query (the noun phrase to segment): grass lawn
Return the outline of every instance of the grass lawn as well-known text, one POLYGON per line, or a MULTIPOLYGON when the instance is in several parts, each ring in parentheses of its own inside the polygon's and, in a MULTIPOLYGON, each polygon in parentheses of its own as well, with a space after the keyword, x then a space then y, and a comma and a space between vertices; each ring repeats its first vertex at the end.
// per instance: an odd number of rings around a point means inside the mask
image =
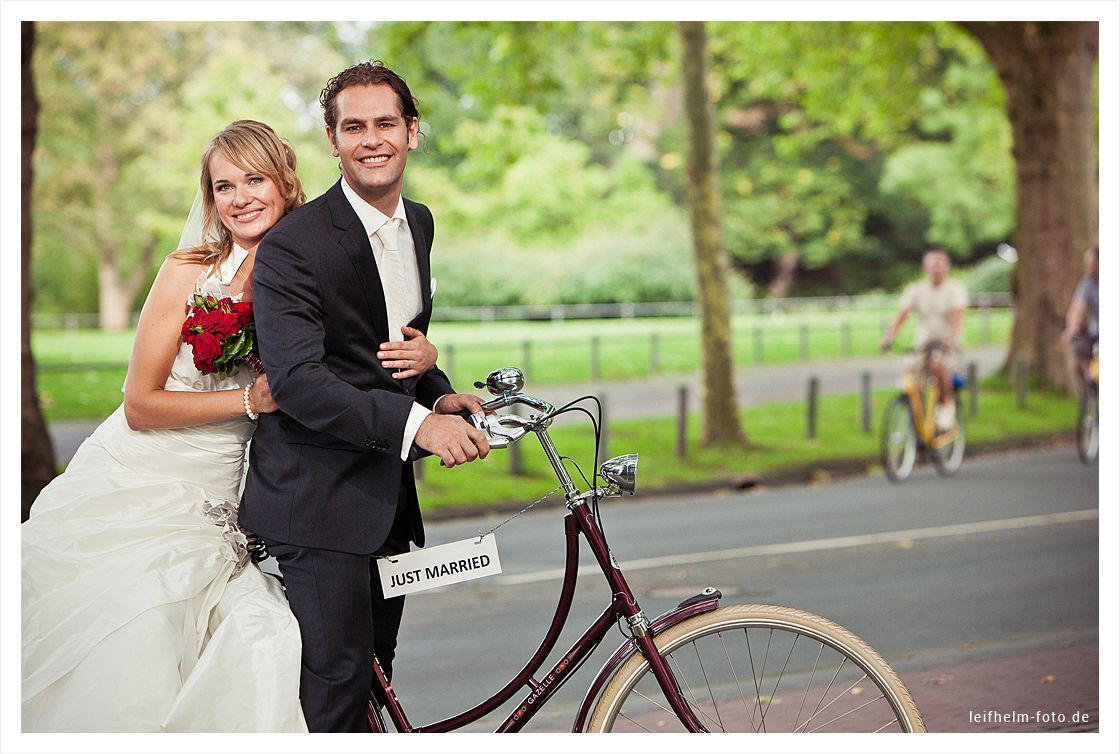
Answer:
MULTIPOLYGON (((579 382, 597 377, 607 380, 638 378, 655 373, 686 373, 700 368, 700 326, 694 317, 647 319, 575 320, 552 322, 433 323, 429 334, 440 350, 440 365, 461 389, 499 366, 520 366, 534 385, 579 382)), ((98 330, 34 331, 31 344, 39 368, 38 387, 48 420, 107 416, 121 401, 121 390, 134 332, 105 333, 98 330)), ((736 363, 743 365, 873 355, 892 312, 856 310, 838 313, 815 312, 781 315, 740 315, 733 320, 733 344, 736 363)), ((1007 342, 1012 320, 1011 311, 973 312, 965 318, 965 343, 979 344, 1007 342)), ((913 317, 900 336, 900 342, 909 342, 913 317)))
MULTIPOLYGON (((816 439, 805 438, 805 410, 802 402, 768 404, 745 409, 740 413, 751 443, 747 449, 697 448, 698 418, 692 417, 688 426, 689 451, 685 460, 675 457, 675 418, 645 419, 614 423, 609 427, 609 455, 639 452, 639 491, 680 484, 740 479, 747 476, 764 476, 795 468, 826 467, 829 462, 850 461, 877 472, 881 411, 897 391, 883 390, 874 393, 872 433, 860 432, 858 395, 820 397, 816 439)), ((518 501, 528 504, 555 487, 557 482, 534 438, 520 442, 524 473, 520 476, 510 475, 509 450, 495 450, 487 460, 452 469, 441 468, 436 460, 425 458, 420 497, 426 509, 465 505, 478 506, 518 501)), ((1016 409, 1014 389, 1002 378, 991 378, 981 386, 977 417, 966 417, 967 440, 972 446, 1017 437, 1072 434, 1077 412, 1075 398, 1037 391, 1030 393, 1026 409, 1016 409)), ((590 421, 579 414, 557 418, 550 433, 558 451, 575 459, 589 478, 592 470, 593 436, 590 421)), ((569 470, 580 487, 585 489, 574 469, 569 470)))

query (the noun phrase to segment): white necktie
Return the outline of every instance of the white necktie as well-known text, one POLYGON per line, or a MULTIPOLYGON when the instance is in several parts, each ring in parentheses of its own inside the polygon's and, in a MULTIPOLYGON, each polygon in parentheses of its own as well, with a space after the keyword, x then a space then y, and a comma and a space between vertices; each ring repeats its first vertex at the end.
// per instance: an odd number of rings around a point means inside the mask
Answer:
POLYGON ((386 222, 374 233, 381 241, 383 252, 381 256, 379 271, 385 296, 389 335, 390 340, 404 340, 401 330, 411 320, 408 312, 404 266, 399 246, 400 218, 393 217, 386 222))

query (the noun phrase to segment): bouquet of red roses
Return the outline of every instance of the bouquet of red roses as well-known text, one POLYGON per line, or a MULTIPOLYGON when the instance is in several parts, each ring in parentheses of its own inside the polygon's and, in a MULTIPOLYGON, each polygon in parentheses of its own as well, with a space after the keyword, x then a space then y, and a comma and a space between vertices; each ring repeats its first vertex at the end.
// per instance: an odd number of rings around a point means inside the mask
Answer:
POLYGON ((192 346, 194 365, 204 375, 217 373, 221 377, 227 377, 244 361, 259 374, 264 368, 255 352, 255 329, 252 319, 252 302, 235 302, 229 297, 218 298, 212 295, 195 294, 191 300, 191 310, 181 329, 182 340, 192 346))

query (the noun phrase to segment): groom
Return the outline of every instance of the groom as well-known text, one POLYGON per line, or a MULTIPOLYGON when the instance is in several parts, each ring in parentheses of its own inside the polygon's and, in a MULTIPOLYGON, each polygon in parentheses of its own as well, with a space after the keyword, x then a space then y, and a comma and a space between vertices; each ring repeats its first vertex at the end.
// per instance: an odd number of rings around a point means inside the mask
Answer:
POLYGON ((263 539, 277 560, 303 640, 300 700, 311 732, 363 732, 375 655, 390 674, 404 598, 384 599, 373 556, 406 553, 411 540, 422 546, 424 537, 411 462, 406 460, 413 445, 439 456, 447 467, 485 457, 490 449, 483 434, 454 413, 481 408, 478 396, 455 394, 447 377, 437 367, 420 376, 394 380, 392 372, 407 365, 378 361, 380 344, 399 339, 402 325, 426 332, 432 309, 429 256, 434 228, 429 208, 401 197, 407 153, 416 147, 420 115, 405 81, 378 61, 348 67, 329 82, 321 95, 327 134, 343 178, 321 196, 288 215, 269 232, 256 253, 253 288, 259 348, 279 411, 262 415, 251 445, 248 477, 240 509, 240 523, 263 539))

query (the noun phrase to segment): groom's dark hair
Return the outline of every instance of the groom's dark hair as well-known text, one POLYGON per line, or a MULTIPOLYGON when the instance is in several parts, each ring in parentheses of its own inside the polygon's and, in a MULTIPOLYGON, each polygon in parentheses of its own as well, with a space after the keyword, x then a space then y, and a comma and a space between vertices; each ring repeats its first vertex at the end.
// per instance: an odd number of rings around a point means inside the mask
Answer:
POLYGON ((320 97, 320 102, 323 108, 325 125, 333 134, 337 124, 336 98, 341 91, 352 86, 363 86, 386 85, 392 88, 398 97, 402 115, 409 121, 420 117, 417 104, 403 78, 388 68, 380 61, 365 61, 345 69, 330 80, 322 91, 320 97))

